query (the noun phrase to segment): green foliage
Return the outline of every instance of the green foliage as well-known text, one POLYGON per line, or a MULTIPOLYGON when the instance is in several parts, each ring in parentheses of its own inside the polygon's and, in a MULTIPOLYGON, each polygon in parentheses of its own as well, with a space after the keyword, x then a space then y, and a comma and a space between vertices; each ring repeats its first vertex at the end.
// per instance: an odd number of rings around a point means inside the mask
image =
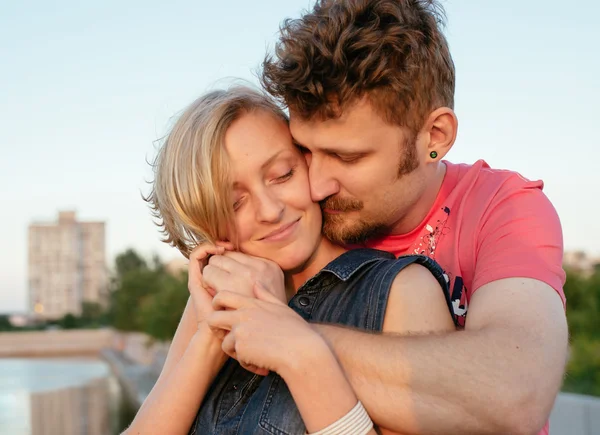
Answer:
POLYGON ((571 345, 571 354, 566 378, 563 389, 566 391, 590 395, 600 396, 600 340, 580 337, 572 340, 571 345))
POLYGON ((73 314, 69 313, 64 316, 58 323, 58 325, 64 329, 74 329, 79 327, 80 325, 79 319, 75 316, 73 314))
POLYGON ((12 325, 9 320, 9 317, 5 315, 0 315, 0 332, 11 331, 14 329, 12 325))
POLYGON ((165 273, 160 277, 161 289, 149 297, 145 299, 141 306, 140 315, 143 330, 151 336, 159 340, 168 340, 172 339, 178 325, 189 295, 187 288, 187 278, 184 274, 178 278, 165 273))
POLYGON ((126 275, 130 272, 133 272, 143 270, 147 270, 147 265, 145 260, 140 256, 132 249, 128 249, 123 253, 117 256, 115 262, 116 270, 116 274, 117 278, 122 277, 126 275))
POLYGON ((179 322, 189 295, 187 288, 187 277, 184 272, 179 276, 174 276, 167 272, 160 260, 156 255, 149 264, 133 250, 128 250, 116 258, 116 265, 111 296, 111 306, 109 317, 111 324, 116 328, 123 331, 136 331, 143 332, 158 340, 168 340, 172 338, 179 322))
POLYGON ((567 299, 567 316, 571 340, 570 355, 563 390, 572 392, 600 396, 600 270, 598 267, 591 276, 584 276, 576 271, 568 270, 566 283, 564 288, 567 299))
POLYGON ((95 302, 83 302, 82 307, 82 312, 81 316, 79 320, 81 325, 89 328, 93 328, 101 326, 107 324, 106 312, 100 304, 95 302))

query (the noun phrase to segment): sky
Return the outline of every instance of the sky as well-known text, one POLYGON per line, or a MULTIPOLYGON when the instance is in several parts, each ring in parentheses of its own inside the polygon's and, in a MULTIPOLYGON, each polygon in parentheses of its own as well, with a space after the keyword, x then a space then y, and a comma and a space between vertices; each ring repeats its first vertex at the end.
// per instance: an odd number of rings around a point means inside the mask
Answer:
MULTIPOLYGON (((0 4, 0 211, 0 312, 24 311, 27 303, 27 226, 33 222, 55 220, 59 210, 76 210, 80 219, 107 222, 107 264, 112 265, 115 256, 131 246, 148 257, 156 253, 166 261, 181 256, 176 250, 162 243, 141 195, 148 192, 152 172, 147 162, 154 157, 159 139, 165 135, 174 116, 201 94, 236 77, 255 83, 262 59, 275 43, 281 20, 296 17, 313 2, 308 0, 152 1, 25 1, 0 4)), ((600 256, 600 200, 595 200, 600 182, 600 141, 597 134, 600 66, 598 53, 600 2, 580 1, 575 6, 563 1, 521 0, 486 2, 471 0, 445 0, 448 21, 445 32, 457 70, 456 111, 459 121, 458 139, 447 157, 449 161, 471 163, 484 158, 492 167, 515 170, 530 179, 544 179, 546 193, 553 202, 562 220, 566 250, 585 250, 600 256)))

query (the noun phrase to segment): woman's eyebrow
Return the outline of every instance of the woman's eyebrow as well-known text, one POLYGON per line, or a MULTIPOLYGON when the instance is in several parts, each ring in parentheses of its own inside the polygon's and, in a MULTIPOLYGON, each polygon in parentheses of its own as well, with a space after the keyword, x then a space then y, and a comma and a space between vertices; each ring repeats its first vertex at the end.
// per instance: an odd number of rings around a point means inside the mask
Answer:
POLYGON ((268 159, 261 165, 261 169, 264 169, 270 165, 281 153, 285 151, 286 150, 281 150, 277 152, 268 159))

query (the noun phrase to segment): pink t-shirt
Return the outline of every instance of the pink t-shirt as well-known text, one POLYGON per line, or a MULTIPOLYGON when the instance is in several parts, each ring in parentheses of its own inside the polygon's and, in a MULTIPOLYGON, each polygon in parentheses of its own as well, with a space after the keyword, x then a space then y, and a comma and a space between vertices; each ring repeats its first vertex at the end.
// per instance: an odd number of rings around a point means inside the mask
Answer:
MULTIPOLYGON (((492 169, 481 159, 473 165, 445 163, 447 170, 441 189, 433 207, 421 224, 408 234, 390 236, 369 242, 367 246, 393 253, 397 256, 411 254, 422 254, 435 259, 444 270, 448 280, 454 313, 460 325, 465 325, 469 302, 474 292, 484 285, 496 280, 513 277, 524 277, 540 280, 554 288, 565 304, 563 286, 565 282, 565 273, 562 267, 563 255, 563 242, 561 225, 555 209, 542 191, 543 181, 531 181, 514 172, 492 169)), ((548 433, 548 423, 540 435, 548 433)))

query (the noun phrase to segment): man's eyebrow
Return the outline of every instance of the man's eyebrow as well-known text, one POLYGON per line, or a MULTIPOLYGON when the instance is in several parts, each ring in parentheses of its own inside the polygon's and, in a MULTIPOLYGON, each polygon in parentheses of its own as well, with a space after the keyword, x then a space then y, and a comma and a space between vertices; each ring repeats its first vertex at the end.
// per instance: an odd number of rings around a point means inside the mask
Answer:
MULTIPOLYGON (((368 151, 362 150, 341 150, 329 148, 319 148, 319 151, 323 152, 327 154, 335 154, 352 156, 357 155, 361 155, 368 154, 368 151)), ((294 145, 301 148, 308 149, 308 148, 295 139, 293 139, 294 145)))

